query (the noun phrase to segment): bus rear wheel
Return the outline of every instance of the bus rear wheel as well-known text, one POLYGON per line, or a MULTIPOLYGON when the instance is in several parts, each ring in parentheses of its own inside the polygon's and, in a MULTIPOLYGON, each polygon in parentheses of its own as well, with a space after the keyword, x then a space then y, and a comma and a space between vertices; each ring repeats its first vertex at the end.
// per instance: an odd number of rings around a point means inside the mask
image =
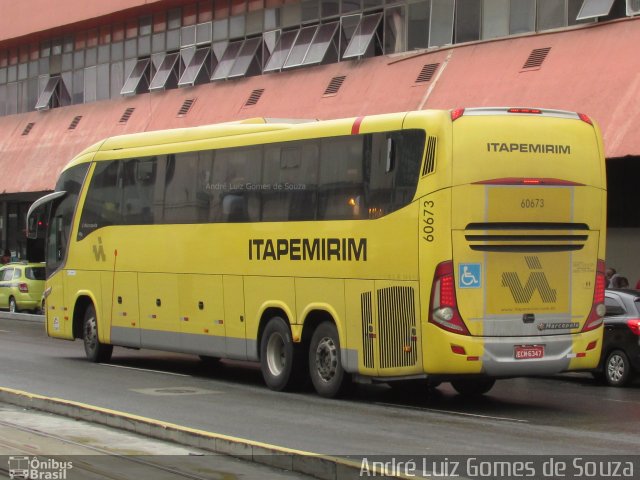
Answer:
POLYGON ((316 329, 311 339, 309 351, 309 370, 311 379, 316 392, 321 396, 328 398, 332 398, 337 397, 344 393, 350 381, 350 377, 344 370, 341 363, 341 354, 339 336, 335 325, 331 322, 323 322, 316 329))
POLYGON ((494 385, 496 380, 493 378, 466 378, 468 379, 453 380, 451 383, 454 389, 460 394, 466 396, 478 396, 487 393, 494 385))
POLYGON ((108 362, 111 357, 113 349, 112 345, 103 344, 99 341, 98 334, 97 320, 95 308, 92 304, 87 307, 84 315, 83 324, 83 336, 85 352, 87 359, 95 363, 99 363, 108 362))
POLYGON ((277 391, 291 390, 301 379, 301 371, 303 371, 303 361, 300 351, 301 346, 293 343, 291 332, 288 324, 283 318, 276 316, 270 319, 265 328, 260 343, 260 359, 261 371, 265 382, 270 389, 277 391))

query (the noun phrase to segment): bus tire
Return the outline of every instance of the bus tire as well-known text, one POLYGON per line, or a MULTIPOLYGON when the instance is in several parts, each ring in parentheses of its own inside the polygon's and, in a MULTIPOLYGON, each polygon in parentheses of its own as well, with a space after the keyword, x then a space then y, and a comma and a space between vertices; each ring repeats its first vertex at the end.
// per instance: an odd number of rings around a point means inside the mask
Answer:
POLYGON ((621 350, 613 350, 607 357, 604 366, 604 371, 606 383, 611 386, 618 387, 622 387, 628 384, 632 377, 631 366, 627 355, 621 350))
POLYGON ((335 323, 326 321, 319 325, 312 335, 309 351, 309 371, 311 380, 316 391, 320 396, 328 398, 334 398, 339 396, 344 393, 350 382, 350 377, 344 370, 341 363, 341 353, 339 337, 335 323))
POLYGON ((478 396, 487 393, 494 385, 496 380, 493 378, 467 378, 465 379, 455 380, 451 381, 453 388, 460 394, 466 396, 478 396))
POLYGON ((85 311, 83 322, 83 337, 85 353, 88 360, 95 363, 101 363, 108 362, 111 358, 113 347, 112 345, 103 344, 99 341, 98 336, 97 316, 93 304, 90 304, 85 311))
POLYGON ((293 343, 291 331, 287 322, 279 316, 274 316, 268 322, 261 337, 260 348, 260 363, 262 375, 267 386, 272 390, 281 391, 292 389, 300 378, 299 371, 301 367, 301 361, 299 352, 300 348, 293 343))

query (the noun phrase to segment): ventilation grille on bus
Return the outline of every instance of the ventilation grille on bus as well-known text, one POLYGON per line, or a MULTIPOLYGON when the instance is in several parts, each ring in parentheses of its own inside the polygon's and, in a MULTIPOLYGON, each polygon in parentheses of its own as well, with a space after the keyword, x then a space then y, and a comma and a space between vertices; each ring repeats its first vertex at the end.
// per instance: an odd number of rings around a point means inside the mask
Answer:
POLYGON ((438 62, 433 64, 427 64, 423 66, 415 82, 416 83, 423 83, 428 82, 432 79, 440 64, 438 62))
POLYGON ((371 292, 366 292, 361 295, 362 333, 363 349, 363 365, 367 368, 374 368, 374 346, 373 344, 374 340, 372 336, 373 329, 373 325, 371 297, 371 292))
POLYGON ((35 122, 29 122, 25 127, 21 135, 25 136, 29 134, 30 130, 31 131, 35 124, 35 122))
POLYGON ((250 106, 256 105, 264 92, 264 89, 254 89, 247 100, 244 105, 245 107, 250 106))
POLYGON ((68 130, 75 130, 79 123, 82 118, 82 116, 75 116, 74 118, 68 127, 68 130))
POLYGON ((183 103, 177 114, 177 116, 185 116, 189 112, 193 105, 195 101, 195 99, 185 99, 183 103))
POLYGON ((435 161, 437 142, 437 137, 433 136, 429 136, 427 140, 427 144, 424 163, 422 172, 422 176, 426 175, 433 172, 435 167, 435 161))
POLYGON ((546 58, 551 49, 551 47, 544 48, 534 49, 530 54, 528 58, 524 64, 522 68, 525 69, 539 68, 542 64, 546 58))
POLYGON ((346 76, 338 76, 332 78, 329 84, 326 88, 323 94, 324 95, 333 95, 337 94, 343 83, 346 78, 346 76))
POLYGON ((121 124, 127 123, 130 118, 135 110, 135 107, 128 107, 124 112, 119 121, 120 125, 121 124))
POLYGON ((416 325, 414 295, 414 288, 401 286, 381 289, 377 291, 377 302, 380 360, 380 368, 391 368, 415 365, 417 360, 416 331, 416 325))
POLYGON ((471 223, 466 226, 465 237, 471 249, 476 251, 520 253, 535 252, 550 252, 573 251, 582 249, 588 239, 589 227, 584 223, 524 222, 494 222, 492 223, 471 223))

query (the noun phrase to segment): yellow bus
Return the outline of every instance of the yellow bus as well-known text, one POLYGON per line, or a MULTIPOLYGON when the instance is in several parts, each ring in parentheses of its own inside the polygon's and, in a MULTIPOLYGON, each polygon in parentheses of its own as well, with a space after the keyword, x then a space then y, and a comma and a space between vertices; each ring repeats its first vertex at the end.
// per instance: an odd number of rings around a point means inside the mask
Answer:
POLYGON ((319 395, 337 397, 352 380, 408 383, 450 381, 459 393, 486 393, 498 378, 595 368, 600 357, 604 292, 605 212, 606 192, 603 150, 598 127, 585 115, 565 111, 517 108, 481 108, 449 111, 420 111, 300 123, 259 119, 224 124, 119 136, 104 140, 80 153, 63 171, 53 192, 34 203, 28 215, 29 237, 46 245, 46 329, 51 338, 83 339, 87 358, 95 362, 109 362, 114 346, 190 353, 206 359, 237 359, 259 362, 267 386, 275 390, 292 389, 310 379, 319 395))

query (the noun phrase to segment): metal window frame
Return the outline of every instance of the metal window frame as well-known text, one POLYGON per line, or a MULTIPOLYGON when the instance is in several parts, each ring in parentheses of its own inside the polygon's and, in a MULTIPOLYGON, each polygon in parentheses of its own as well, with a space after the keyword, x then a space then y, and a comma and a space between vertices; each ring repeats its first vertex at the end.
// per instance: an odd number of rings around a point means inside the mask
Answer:
POLYGON ((121 95, 135 95, 142 80, 146 80, 147 84, 146 88, 148 89, 150 73, 151 58, 145 58, 143 59, 138 59, 135 65, 124 84, 120 92, 121 95))
POLYGON ((575 21, 595 19, 609 14, 615 0, 584 0, 575 21))
POLYGON ((303 64, 310 47, 316 36, 320 25, 310 25, 308 26, 303 26, 299 31, 294 43, 289 50, 286 61, 283 65, 283 69, 301 66, 303 64), (301 50, 305 51, 300 55, 301 50))
POLYGON ((210 81, 211 73, 206 65, 210 64, 210 60, 212 53, 211 46, 197 48, 191 60, 184 70, 178 81, 178 87, 194 86, 196 82, 200 83, 204 83, 204 75, 206 75, 206 81, 210 81))
POLYGON ((339 45, 335 42, 339 29, 340 23, 338 20, 320 25, 313 40, 308 49, 302 64, 305 65, 309 65, 320 64, 324 62, 333 43, 336 62, 339 55, 339 45), (328 40, 324 40, 323 32, 329 32, 328 40))
POLYGON ((240 49, 232 67, 228 73, 227 78, 236 78, 245 76, 250 73, 252 65, 254 65, 253 72, 260 71, 261 67, 262 47, 263 41, 262 36, 259 36, 245 39, 240 49))
POLYGON ((61 106, 71 105, 71 98, 62 76, 54 76, 49 78, 35 105, 35 109, 40 111, 61 106))
POLYGON ((293 30, 282 31, 274 49, 263 70, 264 73, 274 71, 281 70, 285 63, 289 55, 289 53, 296 40, 300 30, 300 28, 293 30), (283 42, 290 42, 287 47, 286 43, 283 47, 283 42))
POLYGON ((172 53, 167 53, 153 76, 149 85, 149 91, 153 92, 163 90, 177 86, 179 76, 177 68, 180 57, 180 52, 174 52, 172 53))
POLYGON ((223 54, 218 63, 211 77, 211 81, 222 80, 227 78, 241 50, 245 40, 236 40, 228 43, 223 54))
MULTIPOLYGON (((363 15, 349 43, 342 56, 343 59, 362 57, 365 54, 372 42, 382 21, 384 16, 384 12, 377 12, 367 15, 363 15), (363 29, 367 28, 367 29, 363 34, 363 29)), ((381 38, 377 40, 381 43, 381 38)))

